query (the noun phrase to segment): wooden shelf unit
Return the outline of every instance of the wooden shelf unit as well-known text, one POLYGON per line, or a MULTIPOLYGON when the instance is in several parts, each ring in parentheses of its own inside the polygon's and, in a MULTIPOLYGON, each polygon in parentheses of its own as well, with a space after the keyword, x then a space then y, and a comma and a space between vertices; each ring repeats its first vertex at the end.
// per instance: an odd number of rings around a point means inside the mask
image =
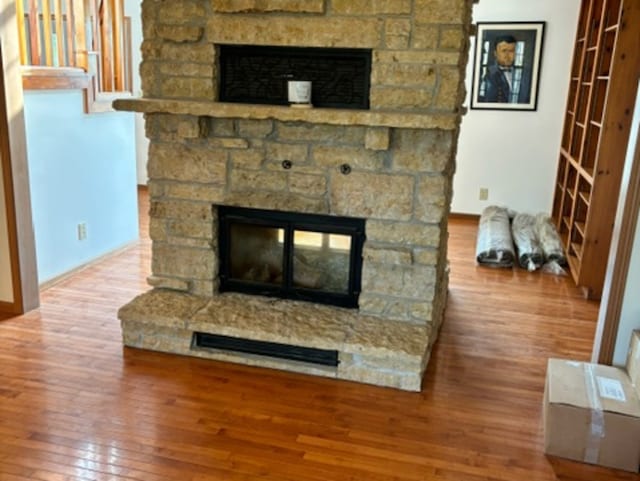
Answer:
POLYGON ((577 285, 583 287, 586 297, 598 299, 602 292, 625 155, 631 124, 631 113, 640 71, 637 27, 640 23, 640 2, 636 0, 583 0, 579 20, 574 50, 562 141, 559 157, 552 214, 569 260, 570 270, 577 285))

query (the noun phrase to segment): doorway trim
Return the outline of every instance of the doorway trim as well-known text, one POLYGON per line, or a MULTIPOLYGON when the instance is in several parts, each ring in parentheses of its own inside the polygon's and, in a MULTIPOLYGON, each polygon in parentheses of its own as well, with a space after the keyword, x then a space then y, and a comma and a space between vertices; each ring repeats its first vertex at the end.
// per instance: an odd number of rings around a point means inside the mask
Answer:
MULTIPOLYGON (((635 136, 632 128, 622 175, 619 202, 616 215, 601 304, 592 353, 592 362, 611 365, 613 361, 624 299, 634 240, 637 233, 637 224, 640 208, 640 132, 635 131, 635 136)), ((636 93, 636 107, 632 122, 636 122, 640 112, 640 81, 636 93)))
POLYGON ((13 282, 13 302, 0 302, 0 311, 12 314, 21 314, 39 306, 39 293, 34 234, 32 220, 30 188, 28 170, 23 95, 17 42, 18 38, 14 0, 0 0, 0 159, 3 171, 2 180, 4 185, 9 236, 11 278, 13 282))

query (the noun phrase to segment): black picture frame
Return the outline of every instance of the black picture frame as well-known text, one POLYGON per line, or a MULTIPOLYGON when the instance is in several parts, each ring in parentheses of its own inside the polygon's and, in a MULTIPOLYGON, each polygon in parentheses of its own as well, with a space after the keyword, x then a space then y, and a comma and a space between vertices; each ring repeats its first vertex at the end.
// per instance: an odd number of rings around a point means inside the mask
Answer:
POLYGON ((477 31, 474 51, 473 78, 471 93, 471 108, 479 110, 503 110, 536 111, 538 102, 538 91, 541 67, 545 22, 477 22, 477 31))

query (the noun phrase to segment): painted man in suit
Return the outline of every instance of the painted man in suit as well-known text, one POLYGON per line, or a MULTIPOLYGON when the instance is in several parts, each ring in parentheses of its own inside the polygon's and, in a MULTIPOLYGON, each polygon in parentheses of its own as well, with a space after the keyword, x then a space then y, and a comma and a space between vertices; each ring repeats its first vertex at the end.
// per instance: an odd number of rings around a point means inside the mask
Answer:
POLYGON ((511 103, 529 103, 530 99, 530 74, 521 67, 514 65, 516 54, 516 46, 517 40, 512 35, 502 35, 495 39, 493 55, 494 55, 495 63, 489 66, 482 81, 484 86, 484 95, 479 99, 484 102, 511 103))

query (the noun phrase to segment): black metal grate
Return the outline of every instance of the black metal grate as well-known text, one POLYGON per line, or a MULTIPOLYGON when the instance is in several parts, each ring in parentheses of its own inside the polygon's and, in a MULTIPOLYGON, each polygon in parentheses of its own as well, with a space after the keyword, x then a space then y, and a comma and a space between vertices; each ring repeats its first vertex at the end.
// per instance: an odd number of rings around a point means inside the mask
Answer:
POLYGON ((193 337, 192 345, 196 347, 219 349, 229 351, 261 355, 278 358, 329 366, 336 366, 339 364, 338 355, 338 351, 304 347, 292 345, 225 336, 198 332, 194 332, 193 337))
POLYGON ((312 82, 312 103, 314 107, 369 109, 369 98, 371 67, 371 49, 311 48, 246 46, 220 45, 220 101, 227 102, 273 104, 282 105, 287 104, 287 80, 304 80, 312 82))

